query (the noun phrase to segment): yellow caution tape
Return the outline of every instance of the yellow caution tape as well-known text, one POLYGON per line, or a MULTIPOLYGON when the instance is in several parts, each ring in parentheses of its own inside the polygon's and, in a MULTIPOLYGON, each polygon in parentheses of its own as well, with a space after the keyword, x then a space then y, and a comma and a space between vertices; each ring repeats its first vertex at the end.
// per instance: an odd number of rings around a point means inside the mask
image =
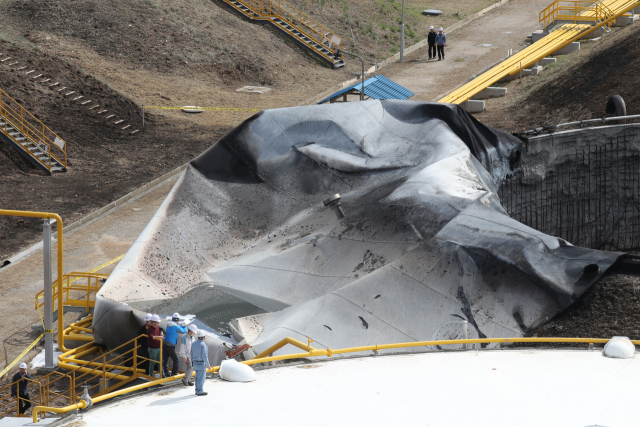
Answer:
POLYGON ((228 108, 206 107, 190 107, 192 106, 184 107, 174 107, 152 106, 144 106, 141 108, 148 109, 154 109, 177 110, 191 110, 214 111, 262 111, 262 109, 238 108, 228 108))
POLYGON ((43 332, 39 337, 22 352, 19 356, 3 369, 0 373, 0 377, 4 376, 11 368, 29 352, 42 338, 43 338, 44 334, 43 332))
POLYGON ((124 254, 111 260, 104 264, 89 271, 89 273, 92 273, 100 270, 120 260, 126 255, 124 254))

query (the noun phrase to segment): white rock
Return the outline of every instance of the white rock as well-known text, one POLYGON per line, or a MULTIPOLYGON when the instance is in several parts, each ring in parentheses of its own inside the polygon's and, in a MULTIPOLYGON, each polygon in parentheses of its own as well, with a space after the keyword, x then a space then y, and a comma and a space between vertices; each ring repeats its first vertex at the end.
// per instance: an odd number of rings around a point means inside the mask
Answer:
POLYGON ((628 337, 619 337, 614 337, 605 345, 604 350, 604 355, 608 357, 615 358, 630 358, 634 357, 635 352, 635 348, 634 344, 630 341, 628 337))
POLYGON ((233 359, 222 361, 221 366, 219 371, 220 377, 224 380, 234 382, 246 382, 255 381, 255 373, 251 367, 247 365, 239 363, 233 359))

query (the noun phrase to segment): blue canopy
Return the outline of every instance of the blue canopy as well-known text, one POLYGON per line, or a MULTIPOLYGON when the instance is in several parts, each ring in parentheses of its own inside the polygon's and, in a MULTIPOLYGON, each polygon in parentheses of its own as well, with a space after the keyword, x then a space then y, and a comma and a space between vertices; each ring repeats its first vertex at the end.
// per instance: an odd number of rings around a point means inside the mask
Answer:
MULTIPOLYGON (((404 100, 409 98, 414 95, 414 93, 380 74, 369 79, 364 82, 364 89, 365 95, 373 99, 393 99, 404 100)), ((317 103, 321 104, 330 100, 336 98, 353 90, 361 92, 362 82, 359 82, 342 89, 317 103)))

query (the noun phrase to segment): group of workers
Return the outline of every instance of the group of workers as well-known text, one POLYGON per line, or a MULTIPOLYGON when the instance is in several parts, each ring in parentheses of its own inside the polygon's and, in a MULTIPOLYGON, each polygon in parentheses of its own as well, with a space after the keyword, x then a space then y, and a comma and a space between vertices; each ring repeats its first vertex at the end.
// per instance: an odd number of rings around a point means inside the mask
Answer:
POLYGON ((208 357, 208 349, 205 342, 206 332, 198 329, 196 325, 188 323, 181 325, 179 313, 174 313, 171 320, 167 322, 166 330, 160 327, 160 316, 148 313, 145 318, 145 324, 141 328, 139 335, 147 335, 147 355, 143 350, 141 356, 148 359, 147 371, 149 376, 155 377, 155 368, 158 363, 159 378, 178 375, 179 356, 185 364, 186 368, 182 383, 186 386, 194 386, 194 382, 191 381, 193 371, 196 371, 195 385, 195 394, 199 396, 208 395, 203 389, 206 371, 210 367, 208 357), (180 346, 176 354, 176 347, 178 343, 178 332, 183 334, 180 342, 180 346), (172 362, 171 374, 169 374, 168 363, 169 358, 172 362), (160 350, 162 346, 163 361, 160 361, 160 350))
POLYGON ((444 49, 447 45, 446 35, 444 33, 443 28, 439 28, 438 33, 436 33, 434 28, 432 25, 428 34, 428 49, 429 59, 435 59, 437 50, 438 61, 445 59, 445 54, 444 49))

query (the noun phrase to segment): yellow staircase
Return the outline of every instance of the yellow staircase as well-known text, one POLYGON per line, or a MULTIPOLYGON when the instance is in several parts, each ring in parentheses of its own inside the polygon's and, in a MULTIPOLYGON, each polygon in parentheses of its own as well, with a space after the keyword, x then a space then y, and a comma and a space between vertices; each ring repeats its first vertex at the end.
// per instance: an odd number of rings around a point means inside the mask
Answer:
POLYGON ((336 50, 343 51, 343 40, 334 33, 295 7, 283 0, 222 0, 249 20, 262 20, 267 21, 294 39, 297 43, 313 52, 335 69, 345 66, 341 54, 335 55, 336 50))
POLYGON ((0 89, 0 138, 6 141, 22 155, 42 170, 51 175, 54 172, 62 172, 67 170, 66 143, 22 106, 0 89))

